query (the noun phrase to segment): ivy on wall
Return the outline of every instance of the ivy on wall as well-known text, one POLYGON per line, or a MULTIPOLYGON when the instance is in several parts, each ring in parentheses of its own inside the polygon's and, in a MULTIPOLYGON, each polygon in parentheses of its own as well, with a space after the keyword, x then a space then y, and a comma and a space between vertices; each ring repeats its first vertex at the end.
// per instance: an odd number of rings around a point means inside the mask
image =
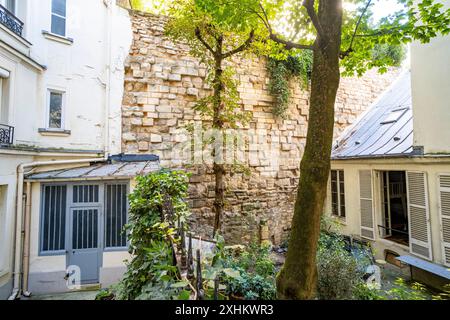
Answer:
POLYGON ((269 92, 274 98, 273 114, 279 117, 285 118, 289 103, 290 95, 290 91, 289 84, 292 79, 298 79, 303 86, 307 87, 309 82, 312 70, 313 56, 311 51, 303 51, 300 53, 295 55, 291 55, 284 59, 279 60, 274 58, 269 58, 267 70, 268 69, 270 79, 269 86, 269 92))
MULTIPOLYGON (((281 118, 285 118, 289 104, 290 92, 289 84, 292 79, 296 79, 300 81, 303 86, 307 89, 312 71, 313 59, 313 52, 304 50, 295 55, 291 55, 284 59, 278 59, 269 57, 268 66, 268 70, 270 79, 269 86, 269 92, 274 98, 273 114, 281 118)), ((372 52, 372 58, 374 66, 382 65, 383 61, 388 60, 390 65, 400 67, 406 56, 406 47, 403 45, 377 44, 372 52)), ((380 67, 378 72, 383 73, 388 70, 384 67, 380 67)))

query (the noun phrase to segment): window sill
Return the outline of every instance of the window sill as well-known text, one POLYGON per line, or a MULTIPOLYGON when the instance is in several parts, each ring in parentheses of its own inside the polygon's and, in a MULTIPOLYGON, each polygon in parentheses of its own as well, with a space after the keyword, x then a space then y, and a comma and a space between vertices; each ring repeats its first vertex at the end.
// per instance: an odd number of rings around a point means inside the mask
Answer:
POLYGON ((41 135, 46 136, 60 136, 64 137, 72 135, 70 130, 56 129, 51 129, 39 128, 38 131, 41 135))
POLYGON ((72 45, 74 41, 72 38, 62 36, 43 30, 42 33, 45 38, 49 40, 55 41, 60 43, 68 45, 72 45))
POLYGON ((342 225, 347 225, 346 217, 339 216, 331 214, 331 216, 334 220, 338 222, 342 225))

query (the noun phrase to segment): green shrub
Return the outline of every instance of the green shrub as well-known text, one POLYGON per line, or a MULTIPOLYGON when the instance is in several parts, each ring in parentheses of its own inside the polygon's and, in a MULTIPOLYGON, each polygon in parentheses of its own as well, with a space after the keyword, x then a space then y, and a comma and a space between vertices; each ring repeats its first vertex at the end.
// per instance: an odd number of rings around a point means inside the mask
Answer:
POLYGON ((168 288, 179 282, 177 278, 177 269, 174 265, 172 243, 179 241, 176 235, 177 231, 171 221, 185 221, 188 214, 188 207, 184 199, 187 195, 188 183, 188 175, 181 171, 162 171, 137 178, 137 185, 129 197, 130 208, 129 213, 129 222, 125 229, 128 233, 129 245, 129 251, 133 258, 127 265, 127 270, 121 282, 115 289, 115 297, 120 300, 149 299, 171 299, 178 293, 183 293, 181 285, 175 290, 165 290, 168 288), (162 292, 167 292, 163 297, 162 292))
POLYGON ((319 299, 328 300, 335 300, 352 299, 354 296, 354 291, 362 282, 363 273, 361 272, 357 261, 349 252, 345 250, 345 243, 342 237, 334 234, 329 234, 322 232, 319 242, 317 257, 318 277, 318 283, 317 294, 319 299))
POLYGON ((260 246, 256 244, 252 244, 245 250, 236 256, 229 254, 224 262, 224 267, 232 270, 236 273, 229 272, 225 273, 224 279, 227 289, 227 294, 231 296, 236 296, 241 297, 247 300, 272 300, 276 298, 276 288, 275 279, 276 271, 275 266, 270 257, 270 246, 260 246))

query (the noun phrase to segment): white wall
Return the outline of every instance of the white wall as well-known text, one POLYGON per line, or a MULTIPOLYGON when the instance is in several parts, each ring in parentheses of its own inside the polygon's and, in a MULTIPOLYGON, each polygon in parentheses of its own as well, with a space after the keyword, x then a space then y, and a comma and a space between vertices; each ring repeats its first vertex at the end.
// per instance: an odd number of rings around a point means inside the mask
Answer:
POLYGON ((73 39, 73 44, 64 39, 60 40, 46 38, 41 31, 51 31, 51 0, 28 1, 28 7, 20 10, 21 19, 25 22, 24 38, 32 43, 30 57, 48 69, 41 73, 27 64, 5 52, 0 51, 0 66, 4 65, 1 59, 9 59, 7 69, 11 69, 16 81, 13 90, 14 100, 10 102, 10 111, 9 123, 16 128, 16 144, 45 148, 61 148, 91 151, 101 151, 109 149, 110 144, 114 153, 120 152, 120 112, 123 89, 123 61, 128 53, 132 37, 131 25, 127 11, 113 4, 108 8, 103 0, 67 0, 67 37, 73 39), (66 103, 64 113, 64 129, 72 131, 70 135, 62 134, 51 135, 39 133, 38 128, 47 128, 48 88, 66 91, 66 103), (108 132, 113 133, 110 140, 106 138, 108 132), (111 123, 107 123, 106 118, 111 119, 111 123), (108 124, 112 129, 107 130, 108 124))
MULTIPOLYGON (((414 115, 414 145, 419 146, 424 146, 425 153, 450 153, 450 45, 450 35, 434 38, 427 44, 421 44, 416 42, 411 45, 411 64, 412 86, 413 109, 414 115)), ((445 4, 445 8, 450 8, 450 0, 440 1, 445 4)))

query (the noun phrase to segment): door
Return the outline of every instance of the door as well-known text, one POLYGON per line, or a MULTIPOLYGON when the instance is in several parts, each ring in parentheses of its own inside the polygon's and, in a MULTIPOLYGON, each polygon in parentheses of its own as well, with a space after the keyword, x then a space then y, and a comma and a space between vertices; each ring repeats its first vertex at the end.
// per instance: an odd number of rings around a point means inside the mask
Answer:
POLYGON ((99 272, 101 264, 101 247, 99 239, 100 231, 101 207, 78 207, 70 209, 69 228, 69 235, 68 266, 72 266, 72 270, 79 270, 80 274, 78 278, 81 280, 81 284, 91 284, 99 282, 99 272))

